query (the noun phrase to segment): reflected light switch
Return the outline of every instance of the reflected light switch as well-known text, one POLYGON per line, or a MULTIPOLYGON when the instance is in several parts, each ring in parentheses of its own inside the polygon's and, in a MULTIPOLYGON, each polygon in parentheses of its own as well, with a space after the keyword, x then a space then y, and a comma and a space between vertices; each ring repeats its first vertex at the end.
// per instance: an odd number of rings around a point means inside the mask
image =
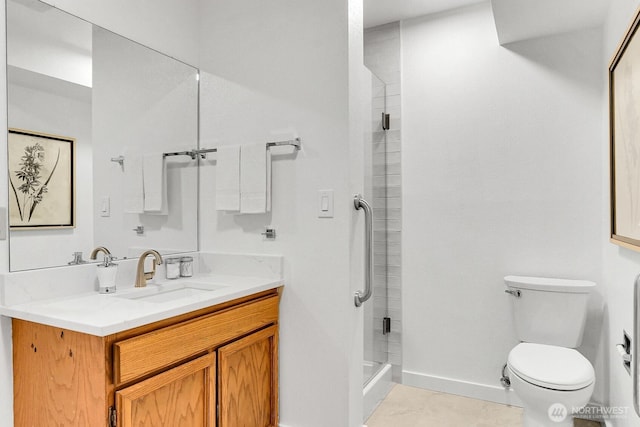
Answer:
POLYGON ((333 190, 320 190, 318 193, 319 200, 318 213, 318 217, 323 218, 333 218, 333 190))
POLYGON ((103 217, 110 217, 110 197, 106 196, 108 197, 102 197, 100 203, 100 216, 103 217))

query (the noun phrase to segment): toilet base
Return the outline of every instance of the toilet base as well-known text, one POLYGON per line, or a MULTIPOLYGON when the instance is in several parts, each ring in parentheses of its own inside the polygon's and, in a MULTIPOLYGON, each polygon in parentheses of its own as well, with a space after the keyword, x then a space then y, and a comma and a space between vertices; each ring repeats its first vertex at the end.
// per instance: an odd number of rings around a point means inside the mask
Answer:
POLYGON ((522 419, 523 423, 523 427, 573 427, 573 420, 572 413, 584 407, 588 402, 593 392, 594 386, 594 382, 582 389, 570 391, 561 391, 548 389, 536 386, 522 379, 509 368, 509 375, 514 392, 519 396, 524 406, 522 419))

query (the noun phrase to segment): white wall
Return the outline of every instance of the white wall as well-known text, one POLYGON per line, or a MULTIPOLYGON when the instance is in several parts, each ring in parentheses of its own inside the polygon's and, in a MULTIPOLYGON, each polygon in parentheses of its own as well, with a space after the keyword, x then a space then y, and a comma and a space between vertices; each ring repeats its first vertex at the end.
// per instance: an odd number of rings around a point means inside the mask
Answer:
MULTIPOLYGON (((623 329, 637 338, 639 334, 634 334, 633 319, 633 284, 635 277, 640 271, 640 253, 620 247, 609 242, 609 172, 608 115, 603 115, 604 131, 601 137, 602 185, 605 190, 602 199, 602 213, 604 220, 601 234, 604 260, 604 281, 607 290, 608 320, 606 324, 608 339, 603 342, 604 351, 609 361, 607 375, 610 406, 627 407, 627 416, 614 420, 617 427, 638 426, 639 420, 633 408, 631 378, 623 367, 620 357, 614 346, 622 341, 623 329)), ((636 0, 613 0, 611 4, 605 27, 604 50, 600 65, 601 72, 606 79, 609 63, 628 27, 640 2, 636 0)), ((608 108, 608 99, 603 97, 603 109, 608 108)))
MULTIPOLYGON (((268 214, 234 215, 215 211, 215 154, 201 170, 201 248, 205 250, 283 254, 285 261, 285 288, 281 305, 280 356, 280 412, 282 426, 343 426, 361 423, 362 334, 359 309, 354 308, 351 282, 351 244, 361 253, 361 240, 354 240, 350 231, 362 221, 353 208, 353 187, 361 186, 362 177, 351 176, 352 163, 349 136, 349 73, 362 71, 361 9, 347 10, 347 2, 336 0, 321 3, 309 0, 294 2, 280 0, 268 3, 255 0, 242 2, 211 1, 204 4, 202 27, 201 84, 201 145, 205 147, 256 142, 298 136, 302 137, 302 150, 297 153, 286 147, 273 149, 272 211, 268 214), (335 218, 317 218, 318 190, 334 189, 335 218), (266 241, 260 234, 268 224, 277 230, 276 241, 266 241), (360 59, 350 66, 348 42, 356 51, 359 37, 360 59), (359 32, 348 33, 349 13, 352 27, 360 20, 359 32)), ((362 139, 362 133, 353 136, 362 139)))
MULTIPOLYGON (((354 308, 353 292, 363 290, 365 256, 363 243, 365 238, 364 215, 354 210, 352 203, 354 194, 362 194, 365 187, 366 165, 365 142, 370 135, 368 120, 370 113, 367 101, 370 97, 370 72, 364 67, 363 12, 363 0, 348 0, 348 139, 349 175, 348 194, 346 198, 347 210, 351 212, 349 231, 349 277, 350 285, 344 327, 344 344, 346 351, 348 417, 338 424, 353 427, 363 426, 364 410, 363 394, 364 326, 364 314, 362 308, 354 308)), ((341 293, 331 304, 341 304, 344 297, 341 293)), ((329 365, 327 368, 333 370, 329 365)))
POLYGON ((504 294, 503 276, 510 274, 591 279, 600 284, 592 301, 590 326, 581 350, 596 365, 598 386, 593 399, 603 400, 604 373, 597 347, 600 336, 598 312, 602 307, 601 252, 602 193, 602 111, 601 32, 594 30, 526 41, 499 47, 489 3, 402 22, 403 202, 403 359, 404 379, 407 383, 500 401, 510 400, 499 384, 500 370, 516 340, 510 319, 508 295, 504 294))

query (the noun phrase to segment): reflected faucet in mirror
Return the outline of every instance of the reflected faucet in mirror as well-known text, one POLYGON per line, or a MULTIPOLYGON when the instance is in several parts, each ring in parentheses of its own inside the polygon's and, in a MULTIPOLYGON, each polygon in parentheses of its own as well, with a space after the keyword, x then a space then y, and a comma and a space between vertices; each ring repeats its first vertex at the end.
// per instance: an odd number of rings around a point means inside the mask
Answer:
POLYGON ((106 247, 102 246, 98 246, 91 252, 90 257, 91 260, 95 260, 97 259, 97 255, 100 251, 101 252, 103 253, 105 257, 109 255, 111 255, 111 253, 106 247))
POLYGON ((148 250, 141 254, 138 262, 137 267, 135 287, 146 287, 147 281, 153 278, 156 272, 156 266, 162 264, 163 260, 159 252, 155 250, 148 250), (145 260, 149 255, 153 255, 155 257, 152 261, 152 271, 148 272, 144 271, 145 260))
POLYGON ((68 265, 74 265, 85 264, 86 262, 83 258, 83 253, 81 252, 73 252, 73 260, 69 262, 68 261, 68 265))

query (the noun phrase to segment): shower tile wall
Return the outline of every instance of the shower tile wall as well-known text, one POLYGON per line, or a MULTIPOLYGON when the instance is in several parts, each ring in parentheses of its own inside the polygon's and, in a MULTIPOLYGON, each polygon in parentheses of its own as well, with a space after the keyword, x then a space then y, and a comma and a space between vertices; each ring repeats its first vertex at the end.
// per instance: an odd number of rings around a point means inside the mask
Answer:
POLYGON ((374 349, 379 352, 388 352, 388 357, 383 357, 377 360, 388 360, 393 366, 394 381, 399 382, 401 377, 401 268, 401 97, 400 24, 396 22, 364 30, 364 63, 372 72, 386 83, 386 111, 390 116, 390 129, 386 131, 387 137, 386 150, 384 144, 384 134, 381 128, 381 116, 384 104, 384 92, 374 84, 373 93, 373 154, 374 158, 373 175, 373 197, 374 218, 379 218, 374 224, 374 293, 381 296, 374 299, 374 319, 376 327, 374 349), (384 342, 381 327, 383 317, 388 314, 392 321, 392 332, 389 336, 388 348, 384 342), (385 292, 385 280, 387 284, 387 300, 383 296, 385 292))

